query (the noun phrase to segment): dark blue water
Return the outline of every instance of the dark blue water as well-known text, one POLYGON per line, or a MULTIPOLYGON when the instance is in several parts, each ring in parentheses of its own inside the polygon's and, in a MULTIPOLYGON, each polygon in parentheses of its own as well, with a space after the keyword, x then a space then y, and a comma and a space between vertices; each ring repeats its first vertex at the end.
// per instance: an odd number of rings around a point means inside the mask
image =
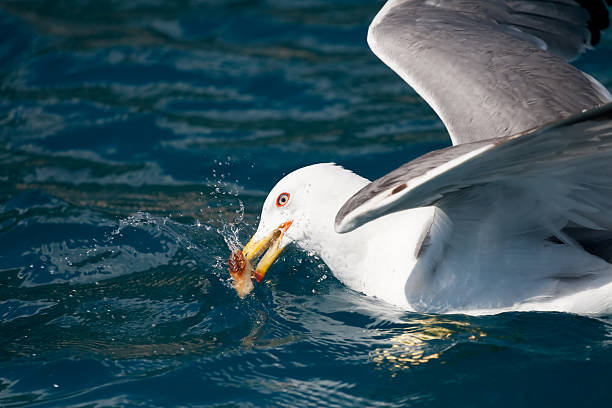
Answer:
MULTIPOLYGON (((557 313, 511 313, 481 317, 410 314, 344 288, 318 259, 289 249, 251 296, 241 301, 229 285, 226 260, 229 253, 227 242, 238 238, 243 244, 254 231, 264 196, 282 175, 303 165, 332 160, 372 179, 419 155, 449 144, 443 126, 421 99, 370 53, 365 42, 366 27, 383 2, 372 0, 298 1, 134 0, 0 0, 0 406, 74 407, 141 406, 257 407, 434 406, 446 407, 609 406, 612 395, 612 317, 591 318, 557 313)), ((612 34, 607 32, 600 46, 576 64, 612 88, 612 34)))

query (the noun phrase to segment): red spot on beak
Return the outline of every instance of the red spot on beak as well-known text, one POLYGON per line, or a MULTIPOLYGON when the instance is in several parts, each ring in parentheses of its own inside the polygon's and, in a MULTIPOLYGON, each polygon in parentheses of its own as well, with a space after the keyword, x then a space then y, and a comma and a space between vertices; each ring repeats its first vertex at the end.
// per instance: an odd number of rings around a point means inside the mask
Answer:
POLYGON ((278 228, 284 233, 286 233, 286 232, 292 224, 293 221, 288 221, 280 225, 279 226, 278 228))
POLYGON ((264 275, 256 271, 255 272, 253 275, 253 276, 258 283, 264 278, 264 275))

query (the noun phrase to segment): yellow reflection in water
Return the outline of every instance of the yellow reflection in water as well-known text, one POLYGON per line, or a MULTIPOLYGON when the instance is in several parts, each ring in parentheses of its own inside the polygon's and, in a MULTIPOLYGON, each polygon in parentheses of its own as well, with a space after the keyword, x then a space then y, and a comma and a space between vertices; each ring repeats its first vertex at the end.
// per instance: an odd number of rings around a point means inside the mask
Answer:
POLYGON ((441 354, 448 349, 455 343, 454 338, 462 337, 474 341, 487 335, 467 322, 453 320, 443 317, 436 316, 431 318, 410 320, 410 326, 398 334, 395 329, 391 332, 392 336, 389 340, 390 346, 376 349, 371 354, 371 358, 379 367, 395 371, 405 369, 427 363, 440 358, 441 354))

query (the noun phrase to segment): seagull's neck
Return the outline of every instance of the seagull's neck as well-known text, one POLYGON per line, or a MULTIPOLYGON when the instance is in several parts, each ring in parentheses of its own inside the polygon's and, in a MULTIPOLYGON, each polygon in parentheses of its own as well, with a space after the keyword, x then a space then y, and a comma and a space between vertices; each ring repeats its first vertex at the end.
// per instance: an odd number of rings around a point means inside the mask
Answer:
POLYGON ((359 234, 339 234, 335 232, 334 227, 335 216, 344 203, 354 194, 367 185, 370 181, 350 171, 338 166, 326 168, 326 178, 317 181, 317 191, 313 193, 309 210, 307 225, 303 239, 298 244, 307 251, 317 253, 334 272, 342 268, 338 261, 338 254, 346 253, 348 249, 359 245, 359 234))
POLYGON ((404 211, 377 219, 348 233, 339 234, 334 231, 335 216, 343 204, 354 194, 370 182, 366 179, 339 167, 333 177, 334 185, 325 195, 324 205, 313 205, 308 227, 304 237, 298 244, 307 251, 316 253, 326 263, 337 278, 352 289, 381 298, 392 303, 406 307, 405 284, 416 262, 414 251, 422 239, 423 231, 429 227, 433 213, 432 207, 404 211), (390 285, 394 290, 389 290, 390 285))

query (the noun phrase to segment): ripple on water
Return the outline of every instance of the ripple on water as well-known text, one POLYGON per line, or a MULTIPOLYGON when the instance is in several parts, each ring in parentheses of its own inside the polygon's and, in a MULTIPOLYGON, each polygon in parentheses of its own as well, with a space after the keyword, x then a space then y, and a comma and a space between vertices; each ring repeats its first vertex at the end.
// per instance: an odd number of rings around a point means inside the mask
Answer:
MULTIPOLYGON (((243 1, 4 1, 0 6, 0 145, 0 406, 78 407, 261 406, 395 407, 400 406, 605 406, 609 402, 612 326, 610 317, 590 318, 556 313, 510 313, 481 317, 411 314, 346 289, 319 259, 288 248, 263 281, 242 301, 230 285, 226 262, 231 246, 241 246, 255 230, 262 202, 272 185, 286 172, 314 162, 335 161, 372 179, 427 151, 448 146, 447 136, 433 111, 365 47, 367 24, 383 3, 369 0, 243 1)), ((598 50, 577 61, 610 88, 612 73, 608 63, 612 36, 605 32, 598 50)))

